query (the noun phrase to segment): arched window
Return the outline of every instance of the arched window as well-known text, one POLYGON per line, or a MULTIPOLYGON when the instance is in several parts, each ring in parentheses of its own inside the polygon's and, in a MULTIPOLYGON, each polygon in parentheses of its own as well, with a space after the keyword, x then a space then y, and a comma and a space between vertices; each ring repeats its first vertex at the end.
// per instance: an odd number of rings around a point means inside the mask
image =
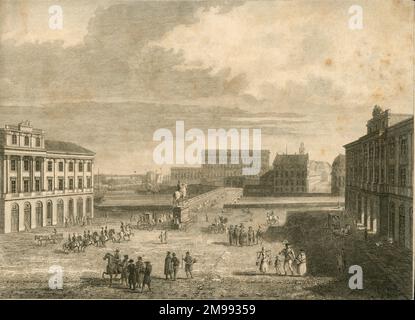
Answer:
POLYGON ((40 147, 41 145, 41 141, 39 137, 37 137, 36 140, 36 147, 40 147))
POLYGON ((86 200, 86 211, 87 215, 90 215, 92 211, 92 200, 89 196, 86 200))

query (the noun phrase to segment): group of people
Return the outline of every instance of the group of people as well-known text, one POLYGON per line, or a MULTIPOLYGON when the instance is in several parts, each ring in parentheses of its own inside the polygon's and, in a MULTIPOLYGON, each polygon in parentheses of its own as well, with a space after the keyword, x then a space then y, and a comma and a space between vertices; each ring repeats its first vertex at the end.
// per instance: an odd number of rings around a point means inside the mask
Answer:
POLYGON ((162 231, 164 230, 162 230, 160 233, 159 237, 160 241, 160 243, 165 244, 167 243, 168 233, 167 235, 167 230, 162 231))
POLYGON ((65 228, 75 225, 82 225, 80 226, 92 225, 92 217, 83 215, 85 216, 66 217, 65 216, 64 224, 65 228))
MULTIPOLYGON (((303 249, 300 249, 298 255, 296 255, 290 243, 286 239, 283 243, 284 247, 275 257, 274 265, 277 275, 305 276, 307 272, 307 260, 305 252, 303 249)), ((257 254, 257 265, 261 273, 266 273, 271 262, 271 252, 263 247, 262 246, 262 250, 257 254)))
MULTIPOLYGON (((177 275, 181 264, 181 262, 177 257, 175 252, 171 253, 168 251, 165 258, 164 265, 164 271, 165 279, 169 281, 169 279, 174 281, 177 279, 177 275)), ((186 252, 186 254, 184 258, 182 256, 182 261, 184 261, 185 265, 185 269, 186 277, 189 278, 193 278, 192 272, 193 268, 193 264, 196 263, 196 259, 193 258, 190 254, 190 252, 186 252)))
POLYGON ((242 223, 239 225, 230 225, 228 229, 228 237, 230 246, 241 246, 254 245, 259 243, 262 239, 262 230, 260 225, 256 232, 250 225, 246 231, 244 224, 242 223))
POLYGON ((151 280, 152 266, 150 261, 143 261, 142 257, 138 255, 137 261, 130 259, 128 255, 124 255, 123 261, 122 259, 121 261, 119 248, 116 251, 114 255, 115 263, 121 266, 122 271, 121 276, 121 282, 125 282, 131 290, 136 290, 137 287, 143 292, 146 285, 151 292, 151 280))

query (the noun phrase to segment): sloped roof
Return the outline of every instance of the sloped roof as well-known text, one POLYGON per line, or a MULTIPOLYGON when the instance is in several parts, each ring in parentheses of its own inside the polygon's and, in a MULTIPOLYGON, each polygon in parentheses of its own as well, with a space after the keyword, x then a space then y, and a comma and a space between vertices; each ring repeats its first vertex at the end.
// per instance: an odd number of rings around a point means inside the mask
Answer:
POLYGON ((47 151, 49 152, 53 152, 71 154, 81 154, 93 156, 96 154, 92 151, 82 147, 74 143, 61 141, 51 140, 45 140, 45 146, 47 151))
POLYGON ((286 155, 288 154, 279 155, 277 154, 273 162, 274 167, 275 166, 292 165, 307 165, 309 159, 308 154, 296 154, 286 155))

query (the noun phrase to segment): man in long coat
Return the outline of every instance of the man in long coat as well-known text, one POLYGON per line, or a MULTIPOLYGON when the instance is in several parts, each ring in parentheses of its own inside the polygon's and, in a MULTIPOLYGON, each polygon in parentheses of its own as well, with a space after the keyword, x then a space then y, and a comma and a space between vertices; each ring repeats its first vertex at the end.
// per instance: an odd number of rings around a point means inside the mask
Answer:
POLYGON ((173 253, 172 255, 172 259, 173 275, 173 279, 175 282, 177 275, 180 265, 180 261, 177 257, 175 253, 173 253))
POLYGON ((139 256, 136 263, 136 279, 137 285, 140 289, 142 287, 143 283, 144 276, 145 266, 142 260, 142 258, 143 257, 139 256))
POLYGON ((167 252, 167 254, 165 260, 164 269, 164 273, 167 281, 168 278, 172 279, 173 270, 172 265, 172 258, 170 252, 167 252))

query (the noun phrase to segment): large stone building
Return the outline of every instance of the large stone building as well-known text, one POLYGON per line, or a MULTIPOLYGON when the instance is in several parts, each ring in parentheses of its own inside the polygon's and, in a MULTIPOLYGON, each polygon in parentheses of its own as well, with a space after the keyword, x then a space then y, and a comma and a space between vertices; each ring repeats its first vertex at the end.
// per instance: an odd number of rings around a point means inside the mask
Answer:
POLYGON ((258 184, 245 186, 244 191, 245 195, 269 196, 288 195, 303 195, 309 193, 329 193, 330 179, 330 164, 320 161, 314 161, 309 159, 309 155, 305 151, 304 145, 302 143, 299 149, 299 153, 293 154, 277 154, 274 159, 272 169, 262 175, 258 184))
MULTIPOLYGON (((171 174, 170 185, 176 185, 178 180, 190 184, 199 184, 219 186, 240 187, 246 184, 252 184, 259 183, 259 179, 262 174, 269 170, 269 164, 270 154, 269 150, 260 150, 259 159, 255 159, 254 161, 261 164, 260 172, 255 175, 247 175, 243 174, 243 168, 250 167, 250 164, 244 163, 243 158, 244 156, 241 150, 218 150, 214 151, 204 150, 201 156, 203 160, 201 167, 175 167, 171 168, 171 174), (220 161, 222 151, 224 151, 224 161, 220 161)), ((250 151, 249 153, 249 157, 253 157, 256 155, 250 151)))
MULTIPOLYGON (((220 159, 221 155, 220 153, 222 150, 211 151, 207 150, 204 153, 204 162, 201 169, 201 175, 202 183, 204 184, 220 186, 230 186, 241 187, 245 184, 251 183, 256 181, 259 182, 259 179, 262 174, 269 170, 270 156, 270 150, 262 150, 259 154, 259 159, 255 158, 254 163, 261 163, 260 171, 257 175, 247 175, 243 174, 243 168, 249 167, 250 165, 244 163, 243 159, 244 155, 242 150, 236 150, 236 152, 230 150, 226 150, 226 163, 221 164, 220 159)), ((256 155, 249 150, 249 156, 253 157, 256 155)))
POLYGON ((188 184, 200 184, 201 182, 201 168, 199 167, 172 167, 171 169, 170 180, 170 184, 176 186, 178 181, 182 181, 188 184))
POLYGON ((358 139, 344 146, 346 150, 346 182, 345 201, 346 211, 354 215, 361 226, 367 228, 369 232, 383 238, 387 238, 400 245, 408 248, 412 248, 413 190, 413 132, 414 128, 413 121, 413 115, 407 114, 393 114, 388 109, 384 111, 376 105, 373 110, 372 117, 367 123, 367 134, 358 139))
POLYGON ((332 165, 331 178, 331 191, 332 195, 339 196, 344 196, 345 188, 345 174, 346 168, 345 164, 346 162, 345 155, 339 154, 334 160, 332 165))
POLYGON ((66 219, 74 221, 85 216, 93 217, 93 170, 94 152, 72 143, 59 141, 45 140, 45 135, 43 130, 33 128, 28 121, 15 125, 7 125, 0 130, 0 233, 17 232, 50 225, 62 225, 66 219))

